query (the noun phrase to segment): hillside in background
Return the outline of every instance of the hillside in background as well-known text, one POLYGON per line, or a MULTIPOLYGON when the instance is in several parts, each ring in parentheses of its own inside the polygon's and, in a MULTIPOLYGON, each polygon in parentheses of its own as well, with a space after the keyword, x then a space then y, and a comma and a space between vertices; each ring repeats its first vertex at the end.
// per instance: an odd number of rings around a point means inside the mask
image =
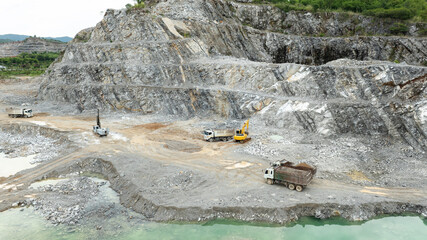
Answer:
POLYGON ((57 40, 53 40, 45 39, 34 37, 29 37, 22 41, 3 43, 0 44, 0 58, 7 57, 12 57, 17 56, 22 53, 33 53, 54 52, 60 52, 65 49, 66 43, 57 40))
POLYGON ((6 78, 11 76, 24 75, 29 75, 34 76, 42 74, 49 66, 59 55, 59 52, 54 52, 32 53, 27 53, 23 52, 17 56, 11 57, 6 57, 0 58, 0 64, 3 68, 0 71, 0 79, 6 78))
MULTIPOLYGON (((25 40, 27 38, 31 36, 27 35, 9 34, 2 34, 4 35, 0 35, 0 43, 4 42, 21 41, 25 40)), ((72 40, 72 38, 70 37, 65 36, 63 37, 40 37, 44 39, 55 40, 63 42, 68 42, 72 40)))

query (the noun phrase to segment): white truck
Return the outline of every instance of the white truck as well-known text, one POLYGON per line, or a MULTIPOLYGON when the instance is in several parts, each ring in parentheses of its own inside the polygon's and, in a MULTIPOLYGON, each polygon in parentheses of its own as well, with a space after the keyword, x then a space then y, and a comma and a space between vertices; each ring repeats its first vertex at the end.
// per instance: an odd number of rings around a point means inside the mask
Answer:
POLYGON ((207 141, 212 142, 218 140, 227 141, 233 139, 234 133, 234 129, 205 129, 203 132, 204 139, 207 141))
POLYGON ((7 108, 6 111, 8 114, 8 116, 13 118, 20 117, 28 118, 33 116, 33 114, 32 109, 22 108, 7 108))

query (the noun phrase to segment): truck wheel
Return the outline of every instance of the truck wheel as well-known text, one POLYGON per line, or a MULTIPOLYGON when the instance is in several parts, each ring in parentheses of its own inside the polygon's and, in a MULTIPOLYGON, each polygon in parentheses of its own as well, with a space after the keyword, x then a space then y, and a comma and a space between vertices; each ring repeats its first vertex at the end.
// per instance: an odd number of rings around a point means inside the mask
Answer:
POLYGON ((267 184, 272 185, 273 185, 273 180, 269 178, 268 180, 267 178, 267 184))
POLYGON ((213 138, 211 138, 207 141, 212 142, 213 142, 213 138))
POLYGON ((303 187, 299 185, 296 186, 296 191, 301 192, 303 189, 303 187))
POLYGON ((290 183, 288 186, 288 187, 290 190, 294 190, 295 189, 295 185, 290 183))

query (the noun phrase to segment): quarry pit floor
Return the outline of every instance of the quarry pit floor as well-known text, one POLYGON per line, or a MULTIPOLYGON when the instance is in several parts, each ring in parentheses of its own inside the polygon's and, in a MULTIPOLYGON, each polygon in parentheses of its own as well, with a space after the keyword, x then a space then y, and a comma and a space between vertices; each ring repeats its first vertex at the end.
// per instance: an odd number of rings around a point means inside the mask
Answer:
MULTIPOLYGON (((304 141, 291 132, 290 140, 278 142, 271 138, 271 130, 254 126, 252 141, 243 144, 232 142, 205 142, 201 133, 204 127, 214 125, 217 120, 208 118, 176 119, 170 116, 144 116, 122 113, 101 113, 101 123, 111 131, 108 137, 98 137, 91 132, 96 118, 94 111, 79 113, 72 106, 42 101, 37 99, 38 77, 0 81, 0 126, 7 130, 10 125, 34 126, 34 137, 40 128, 53 130, 45 137, 53 139, 60 135, 67 139, 64 147, 55 156, 9 176, 0 176, 0 212, 29 198, 36 199, 46 193, 28 188, 31 183, 42 180, 67 176, 78 176, 88 172, 99 175, 111 182, 111 187, 119 194, 122 205, 157 221, 200 221, 218 218, 230 218, 247 221, 287 222, 302 216, 315 216, 321 218, 341 216, 351 220, 365 220, 381 214, 406 213, 427 214, 427 195, 425 154, 409 156, 406 164, 397 161, 395 152, 388 153, 387 158, 375 161, 387 161, 389 168, 383 172, 370 172, 372 165, 368 162, 365 167, 356 156, 361 149, 353 137, 320 139, 316 136, 306 136, 304 141), (312 183, 302 192, 291 191, 280 185, 266 185, 262 172, 274 160, 284 159, 281 151, 287 152, 287 160, 298 162, 308 162, 318 167, 318 173, 312 183), (4 111, 5 107, 19 106, 26 102, 34 110, 35 116, 31 118, 9 118, 4 111), (350 150, 346 148, 330 148, 347 139, 349 143, 357 145, 359 150, 350 150), (265 152, 272 153, 268 157, 265 152)), ((382 149, 386 152, 403 146, 397 143, 382 149)), ((288 139, 285 133, 275 132, 274 136, 288 139)), ((370 153, 362 152, 374 160, 375 149, 370 153)), ((10 130, 9 134, 30 134, 21 132, 10 130)), ((13 157, 8 161, 0 164, 12 164, 13 157)), ((370 140, 361 140, 368 145, 370 140)))

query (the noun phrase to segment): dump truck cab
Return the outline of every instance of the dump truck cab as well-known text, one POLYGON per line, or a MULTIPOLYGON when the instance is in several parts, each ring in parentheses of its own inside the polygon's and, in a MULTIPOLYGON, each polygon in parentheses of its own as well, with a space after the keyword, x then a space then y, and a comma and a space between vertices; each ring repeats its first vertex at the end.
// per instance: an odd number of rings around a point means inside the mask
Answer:
POLYGON ((274 179, 274 168, 272 167, 268 168, 267 168, 264 173, 264 178, 268 180, 269 179, 274 179))
POLYGON ((211 129, 207 129, 203 131, 203 134, 204 140, 209 141, 212 137, 213 139, 213 130, 211 129))
POLYGON ((23 112, 24 117, 28 117, 27 118, 34 116, 33 115, 32 109, 24 109, 23 112))
POLYGON ((274 180, 275 168, 281 165, 281 163, 282 162, 278 161, 271 164, 271 167, 267 168, 264 173, 264 177, 267 181, 268 185, 269 183, 270 185, 274 183, 274 180))

